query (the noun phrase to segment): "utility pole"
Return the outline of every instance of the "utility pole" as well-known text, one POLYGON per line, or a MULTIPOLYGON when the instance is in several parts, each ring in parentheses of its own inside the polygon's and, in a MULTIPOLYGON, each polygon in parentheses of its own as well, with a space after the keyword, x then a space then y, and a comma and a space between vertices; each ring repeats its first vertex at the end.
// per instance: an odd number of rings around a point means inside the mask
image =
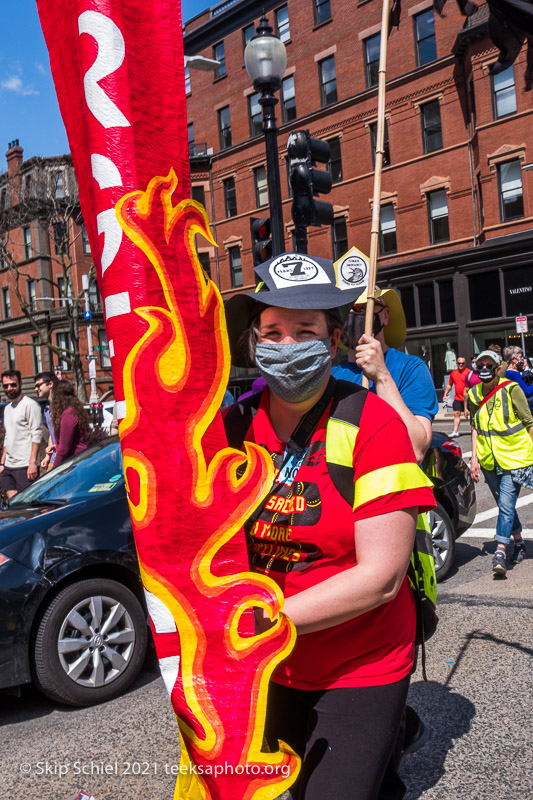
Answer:
POLYGON ((93 354, 92 333, 91 318, 92 320, 92 313, 90 309, 89 292, 89 280, 87 274, 82 274, 82 285, 84 296, 85 307, 84 318, 87 322, 88 355, 87 359, 89 363, 89 373, 91 388, 89 402, 92 404, 98 403, 98 396, 96 388, 96 360, 97 356, 93 354))

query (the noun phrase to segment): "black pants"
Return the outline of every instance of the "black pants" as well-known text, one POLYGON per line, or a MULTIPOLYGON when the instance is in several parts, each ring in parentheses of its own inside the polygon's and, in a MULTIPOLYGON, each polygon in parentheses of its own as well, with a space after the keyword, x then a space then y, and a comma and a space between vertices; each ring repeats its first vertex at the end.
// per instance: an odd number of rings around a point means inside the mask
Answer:
POLYGON ((406 789, 396 770, 403 741, 402 719, 410 680, 410 676, 396 683, 378 687, 344 688, 321 691, 309 691, 294 689, 271 683, 269 689, 265 735, 271 751, 278 751, 277 739, 281 739, 290 745, 303 760, 300 776, 290 790, 292 800, 400 800, 404 797, 406 789))

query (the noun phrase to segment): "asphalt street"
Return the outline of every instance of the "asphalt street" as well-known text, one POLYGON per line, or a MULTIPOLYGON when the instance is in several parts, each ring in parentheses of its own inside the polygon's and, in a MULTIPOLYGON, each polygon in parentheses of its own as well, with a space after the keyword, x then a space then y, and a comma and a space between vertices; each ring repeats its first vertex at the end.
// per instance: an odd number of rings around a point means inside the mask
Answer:
MULTIPOLYGON (((406 761, 401 772, 408 787, 407 800, 533 800, 533 726, 531 713, 533 636, 533 541, 527 541, 528 561, 509 570, 504 580, 492 578, 491 563, 496 516, 494 502, 483 482, 478 487, 478 516, 472 529, 457 542, 455 563, 447 579, 439 585, 439 629, 427 646, 427 684, 418 670, 413 677, 409 700, 431 727, 430 742, 406 761)), ((0 800, 70 800, 81 788, 99 800, 172 800, 175 782, 172 771, 179 763, 178 729, 152 653, 137 683, 125 696, 96 708, 72 709, 53 704, 28 687, 20 698, 3 696, 0 705, 0 800)), ((529 539, 533 539, 533 493, 524 493, 520 514, 529 539)), ((466 455, 470 450, 470 439, 466 431, 457 440, 466 455)), ((436 421, 436 430, 451 431, 451 421, 436 421)))

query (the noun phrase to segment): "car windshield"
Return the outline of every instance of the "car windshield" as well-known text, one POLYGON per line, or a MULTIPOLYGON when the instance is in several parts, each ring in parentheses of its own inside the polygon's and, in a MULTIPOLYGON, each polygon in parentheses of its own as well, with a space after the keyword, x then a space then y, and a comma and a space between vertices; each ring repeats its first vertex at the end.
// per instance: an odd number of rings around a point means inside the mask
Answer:
POLYGON ((123 466, 118 438, 106 441, 96 447, 86 450, 52 470, 10 500, 10 507, 31 504, 52 502, 76 502, 111 492, 118 486, 124 486, 123 466))

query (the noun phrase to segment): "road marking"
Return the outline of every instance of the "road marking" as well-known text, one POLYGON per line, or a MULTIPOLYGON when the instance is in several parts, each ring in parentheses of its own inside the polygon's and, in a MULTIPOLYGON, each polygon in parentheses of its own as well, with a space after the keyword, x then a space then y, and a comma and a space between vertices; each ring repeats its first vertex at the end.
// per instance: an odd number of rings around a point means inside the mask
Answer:
MULTIPOLYGON (((459 538, 493 538, 496 531, 496 527, 492 528, 483 528, 469 529, 459 538)), ((522 529, 522 538, 529 540, 533 540, 533 529, 522 529)))
MULTIPOLYGON (((499 511, 498 506, 484 511, 477 514, 472 525, 476 525, 498 515, 499 511)), ((517 508, 519 508, 533 503, 533 493, 523 497, 518 498, 516 505, 517 508)))

